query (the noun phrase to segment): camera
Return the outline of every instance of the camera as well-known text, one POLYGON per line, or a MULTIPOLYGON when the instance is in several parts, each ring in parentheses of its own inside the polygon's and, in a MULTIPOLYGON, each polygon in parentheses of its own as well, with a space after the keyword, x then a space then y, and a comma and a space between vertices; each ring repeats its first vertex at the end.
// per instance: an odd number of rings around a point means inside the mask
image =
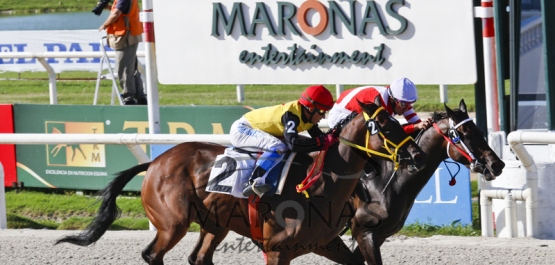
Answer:
POLYGON ((95 15, 100 16, 102 12, 108 4, 109 4, 110 0, 100 0, 99 3, 92 11, 95 15))

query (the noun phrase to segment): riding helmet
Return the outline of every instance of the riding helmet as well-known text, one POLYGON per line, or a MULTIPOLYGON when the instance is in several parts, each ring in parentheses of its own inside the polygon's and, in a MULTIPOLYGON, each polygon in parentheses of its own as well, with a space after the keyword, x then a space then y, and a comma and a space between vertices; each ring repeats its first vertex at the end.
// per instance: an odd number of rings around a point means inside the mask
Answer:
POLYGON ((399 78, 392 83, 389 88, 390 88, 391 95, 396 99, 402 101, 410 103, 413 103, 418 99, 416 87, 412 81, 407 78, 399 78))
POLYGON ((327 111, 331 109, 334 103, 333 97, 329 90, 322 85, 314 85, 316 86, 311 86, 305 89, 300 98, 299 97, 299 102, 303 105, 307 107, 315 107, 319 109, 327 111))

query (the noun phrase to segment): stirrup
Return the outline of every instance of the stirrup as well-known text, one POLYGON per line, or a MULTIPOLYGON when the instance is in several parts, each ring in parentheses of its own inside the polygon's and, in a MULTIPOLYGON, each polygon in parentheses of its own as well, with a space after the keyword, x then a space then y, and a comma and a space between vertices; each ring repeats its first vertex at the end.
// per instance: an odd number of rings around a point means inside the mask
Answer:
POLYGON ((268 192, 273 187, 269 184, 260 184, 254 181, 252 182, 248 181, 250 182, 245 183, 245 185, 243 191, 243 196, 248 197, 252 195, 256 194, 260 197, 266 192, 268 192))

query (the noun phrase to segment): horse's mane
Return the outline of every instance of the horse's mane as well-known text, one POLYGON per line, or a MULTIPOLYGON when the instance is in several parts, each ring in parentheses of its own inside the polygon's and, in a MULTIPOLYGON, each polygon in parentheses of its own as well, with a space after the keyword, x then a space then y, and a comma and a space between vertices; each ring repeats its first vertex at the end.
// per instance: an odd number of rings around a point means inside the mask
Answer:
POLYGON ((432 117, 434 121, 437 121, 448 118, 450 117, 448 115, 447 112, 434 111, 434 114, 433 112, 432 117))
POLYGON ((334 128, 330 128, 332 132, 336 135, 340 135, 345 126, 351 121, 358 115, 356 112, 353 112, 350 114, 342 120, 335 125, 334 128))

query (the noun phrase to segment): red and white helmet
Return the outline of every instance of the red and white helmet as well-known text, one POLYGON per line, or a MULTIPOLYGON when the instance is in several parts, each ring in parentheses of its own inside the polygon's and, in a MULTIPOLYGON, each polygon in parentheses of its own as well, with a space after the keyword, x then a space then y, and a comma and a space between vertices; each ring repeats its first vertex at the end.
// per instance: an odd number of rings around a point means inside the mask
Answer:
POLYGON ((321 110, 327 111, 331 109, 334 103, 333 97, 329 90, 322 85, 314 85, 316 86, 311 86, 305 89, 300 98, 299 97, 299 102, 303 105, 307 107, 313 107, 317 108, 321 110))
POLYGON ((392 83, 389 87, 391 94, 396 100, 405 102, 410 103, 414 103, 418 99, 416 87, 412 81, 407 78, 399 78, 392 83))

